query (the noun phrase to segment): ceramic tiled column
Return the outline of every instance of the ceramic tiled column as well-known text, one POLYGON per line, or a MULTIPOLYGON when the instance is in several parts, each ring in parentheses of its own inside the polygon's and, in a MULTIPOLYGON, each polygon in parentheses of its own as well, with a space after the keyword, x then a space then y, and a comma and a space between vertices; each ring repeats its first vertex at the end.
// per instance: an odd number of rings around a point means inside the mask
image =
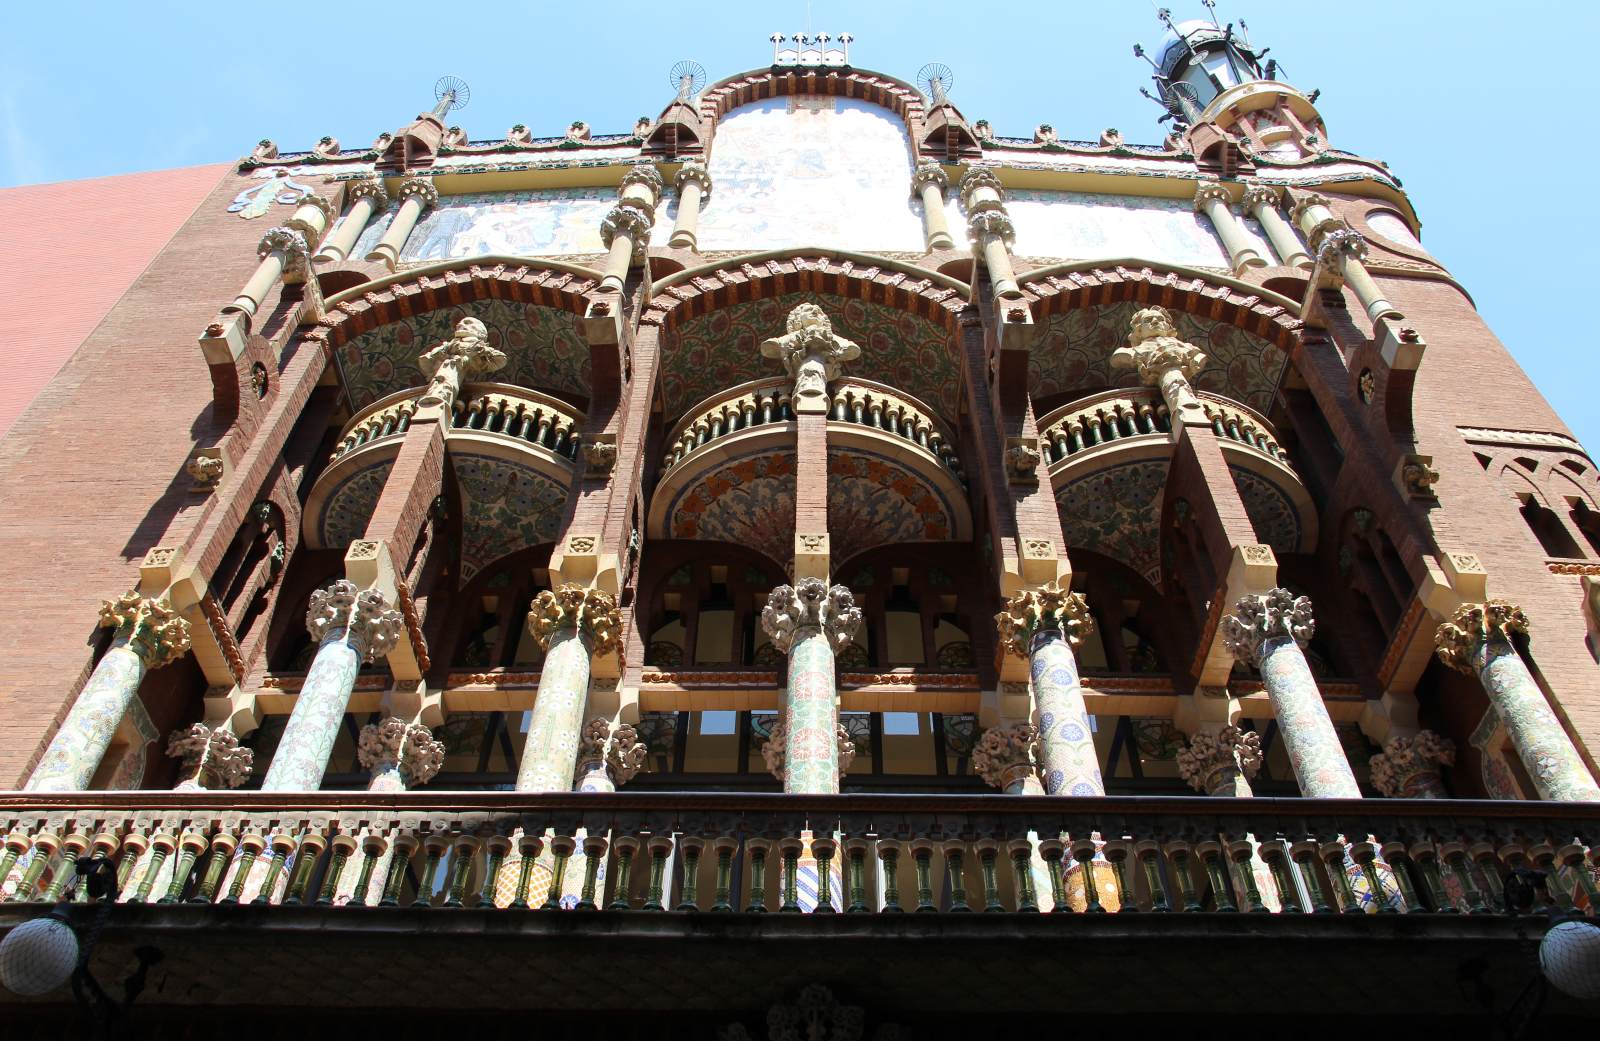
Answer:
POLYGON ((1423 730, 1412 735, 1392 737, 1385 745, 1382 753, 1372 758, 1370 765, 1372 785, 1387 797, 1437 799, 1449 798, 1439 773, 1439 765, 1454 763, 1455 747, 1453 742, 1431 731, 1423 730))
POLYGON ((167 754, 182 761, 183 779, 174 790, 221 790, 239 787, 250 777, 254 761, 254 750, 240 746, 237 737, 228 729, 197 723, 186 729, 170 734, 167 754))
POLYGON ((358 761, 370 774, 369 791, 400 792, 425 784, 437 774, 443 763, 446 750, 425 725, 410 722, 391 716, 363 727, 358 738, 358 761))
POLYGON ((357 182, 347 190, 346 197, 351 205, 344 219, 322 245, 315 259, 324 263, 337 263, 345 260, 374 216, 388 208, 389 196, 381 180, 374 178, 357 182))
POLYGON ((1444 663, 1462 672, 1477 675, 1506 732, 1540 795, 1548 800, 1600 802, 1600 788, 1511 641, 1513 633, 1527 633, 1530 621, 1520 608, 1502 599, 1462 606, 1451 621, 1440 625, 1436 638, 1437 654, 1444 663))
POLYGON ((612 792, 632 779, 642 767, 648 756, 648 747, 638 740, 637 730, 626 723, 613 728, 607 720, 596 717, 584 727, 579 751, 576 792, 612 792))
POLYGON ((1223 619, 1224 646, 1242 662, 1258 666, 1302 795, 1309 798, 1361 798, 1359 788, 1302 649, 1315 632, 1311 601, 1280 587, 1265 594, 1243 596, 1234 605, 1234 613, 1223 619))
POLYGON ((1184 780, 1197 790, 1211 796, 1228 797, 1253 797, 1250 782, 1259 771, 1263 761, 1259 735, 1228 724, 1213 731, 1202 731, 1193 735, 1188 745, 1177 753, 1177 764, 1184 780))
POLYGON ((996 616, 1001 644, 1006 652, 1029 660, 1032 689, 1038 717, 1038 752, 1046 794, 1100 796, 1105 790, 1094 744, 1092 730, 1081 689, 1073 649, 1092 631, 1093 623, 1083 596, 1050 583, 1039 589, 1019 592, 1006 603, 1005 610, 996 616))
POLYGON ((403 634, 403 619, 376 589, 361 590, 350 580, 341 579, 312 594, 305 624, 318 647, 262 785, 262 791, 308 791, 318 789, 339 733, 361 663, 385 656, 403 634))
POLYGON ((782 585, 772 590, 762 614, 762 625, 776 646, 789 656, 782 722, 783 781, 785 793, 837 794, 840 782, 839 725, 836 692, 835 655, 851 643, 863 617, 849 589, 813 577, 799 580, 794 586, 782 585))
POLYGON ((528 627, 546 652, 515 788, 521 791, 565 792, 573 789, 593 656, 611 653, 615 649, 621 620, 614 597, 602 591, 569 583, 553 591, 542 591, 531 606, 528 627))
POLYGON ((98 663, 26 785, 28 790, 83 790, 87 787, 138 690, 146 671, 164 666, 182 657, 189 650, 189 627, 166 599, 152 599, 132 590, 115 600, 102 602, 99 625, 116 629, 112 645, 98 663))

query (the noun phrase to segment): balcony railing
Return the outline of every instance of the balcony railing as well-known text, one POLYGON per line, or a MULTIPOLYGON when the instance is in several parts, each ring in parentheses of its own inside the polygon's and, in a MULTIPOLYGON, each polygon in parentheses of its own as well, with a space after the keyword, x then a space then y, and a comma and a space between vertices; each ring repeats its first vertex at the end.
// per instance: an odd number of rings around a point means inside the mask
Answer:
MULTIPOLYGON (((452 406, 451 422, 453 429, 477 431, 543 447, 562 457, 577 460, 584 415, 556 398, 529 389, 498 383, 468 383, 452 406)), ((425 388, 411 388, 385 397, 361 410, 348 422, 331 457, 331 463, 360 448, 406 433, 425 388)))
POLYGON ((150 903, 385 905, 663 911, 804 910, 814 914, 981 910, 1022 912, 1245 911, 1276 914, 1483 913, 1500 908, 1503 875, 1522 867, 1546 871, 1552 906, 1593 915, 1599 901, 1593 845, 1600 833, 1600 808, 1581 804, 1451 801, 873 795, 801 796, 681 793, 552 794, 419 792, 401 794, 200 792, 11 793, 0 797, 0 826, 5 832, 0 879, 22 870, 12 901, 53 901, 77 856, 103 855, 117 864, 121 900, 150 903))
MULTIPOLYGON (((1103 444, 1127 439, 1165 436, 1170 433, 1170 415, 1166 404, 1155 387, 1116 389, 1061 406, 1038 422, 1048 463, 1054 463, 1103 444)), ((1204 413, 1217 436, 1229 439, 1265 455, 1288 467, 1289 462, 1269 421, 1247 407, 1216 395, 1200 394, 1204 413)))

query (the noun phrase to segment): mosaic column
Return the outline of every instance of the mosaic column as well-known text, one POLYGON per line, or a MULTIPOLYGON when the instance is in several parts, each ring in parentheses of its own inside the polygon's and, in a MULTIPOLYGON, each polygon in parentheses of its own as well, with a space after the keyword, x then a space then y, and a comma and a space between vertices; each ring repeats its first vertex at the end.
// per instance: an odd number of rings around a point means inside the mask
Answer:
POLYGON ((238 739, 231 731, 221 727, 211 727, 198 722, 186 730, 175 731, 170 735, 167 755, 181 760, 184 779, 174 787, 179 791, 202 790, 219 790, 237 788, 248 780, 253 770, 254 750, 240 746, 238 739))
POLYGON ((1373 757, 1370 763, 1372 784, 1386 797, 1397 798, 1448 799, 1439 771, 1439 766, 1454 764, 1455 747, 1453 742, 1431 731, 1423 730, 1412 736, 1397 736, 1387 742, 1382 753, 1373 757))
POLYGON ((609 251, 599 289, 621 292, 630 266, 645 262, 656 209, 664 188, 663 180, 652 165, 641 164, 631 168, 622 178, 619 203, 603 219, 600 230, 601 239, 609 251))
POLYGON ((675 224, 669 243, 671 247, 697 249, 698 244, 697 235, 698 222, 703 205, 712 188, 712 179, 703 164, 691 161, 684 164, 674 179, 678 192, 678 205, 675 224))
POLYGON ((1267 263, 1246 234, 1242 225, 1231 209, 1231 196, 1228 189, 1216 182, 1201 180, 1198 185, 1194 201, 1196 211, 1204 214, 1211 222, 1229 255, 1233 273, 1238 275, 1247 269, 1265 267, 1267 263))
POLYGON ((442 766, 446 750, 427 726, 391 716, 363 727, 359 734, 357 754, 360 765, 369 770, 371 777, 368 790, 376 792, 401 792, 425 784, 437 774, 442 766))
POLYGON ((338 263, 345 260, 373 217, 387 209, 389 197, 381 179, 374 178, 354 183, 347 191, 346 197, 351 203, 345 218, 322 245, 314 260, 325 263, 338 263))
POLYGON ((515 789, 522 791, 564 792, 572 790, 588 693, 593 656, 610 653, 616 647, 621 620, 614 597, 602 591, 569 583, 553 591, 542 591, 534 601, 529 616, 529 629, 546 652, 515 789))
POLYGON ((1060 588, 1054 581, 1038 589, 1022 591, 1011 598, 996 617, 1001 645, 1006 652, 1029 659, 1032 688, 1038 715, 1038 755, 1043 772, 1045 793, 1053 795, 1098 796, 1106 793, 1093 741, 1093 732, 1081 690, 1073 649, 1092 631, 1093 623, 1083 596, 1060 588))
POLYGON ((632 725, 622 724, 613 729, 608 721, 602 718, 594 718, 584 728, 579 748, 576 792, 612 792, 632 779, 643 766, 648 757, 648 747, 639 740, 636 730, 632 725))
POLYGON ((975 252, 981 256, 990 276, 995 296, 1004 300, 1021 300, 1023 295, 1017 283, 1009 252, 1015 238, 1014 227, 1004 207, 1003 189, 995 173, 983 167, 971 167, 960 182, 962 202, 967 214, 969 239, 975 252))
POLYGON ((1477 675, 1541 797, 1548 800, 1600 802, 1600 787, 1586 768, 1578 752, 1511 641, 1512 633, 1527 633, 1530 621, 1520 607, 1500 599, 1485 603, 1461 605, 1453 619, 1440 625, 1436 637, 1436 653, 1446 665, 1465 673, 1477 675))
POLYGON ((1254 796, 1250 781, 1258 774, 1263 761, 1259 735, 1230 725, 1214 731, 1205 731, 1194 734, 1186 747, 1177 753, 1177 765, 1184 780, 1197 790, 1211 796, 1248 798, 1254 796))
POLYGON ((440 343, 418 357, 418 365, 423 374, 431 378, 424 394, 418 401, 418 407, 439 406, 447 410, 458 395, 465 382, 504 369, 508 356, 489 344, 487 327, 479 319, 468 317, 457 322, 451 338, 440 343))
POLYGON ((1130 321, 1129 344, 1112 352, 1111 366, 1114 370, 1135 369, 1144 384, 1158 387, 1169 410, 1174 437, 1185 423, 1206 423, 1204 409, 1190 382, 1205 366, 1207 357, 1199 348, 1179 338, 1170 313, 1162 307, 1154 306, 1137 311, 1130 321))
POLYGON ((439 196, 437 189, 428 179, 412 178, 403 182, 397 191, 400 207, 383 236, 365 259, 369 261, 381 262, 391 271, 395 271, 399 256, 411 232, 425 210, 437 204, 439 196))
POLYGON ((1225 648, 1242 662, 1258 666, 1302 795, 1309 798, 1361 798, 1359 789, 1302 649, 1315 632, 1311 601, 1306 597, 1296 597, 1288 589, 1276 588, 1266 594, 1242 596, 1222 623, 1225 648))
POLYGON ((26 785, 27 790, 76 791, 86 789, 110 744, 121 721, 136 698, 139 685, 147 670, 159 668, 182 657, 190 647, 189 627, 165 598, 151 599, 133 590, 112 601, 102 601, 99 618, 101 627, 115 627, 112 645, 96 666, 26 785))
POLYGON ((1258 220, 1283 265, 1308 271, 1313 267, 1312 259, 1279 209, 1283 189, 1259 184, 1248 185, 1242 200, 1245 209, 1258 220))
POLYGON ((955 244, 948 225, 945 207, 945 191, 949 183, 943 168, 937 163, 929 162, 919 166, 912 175, 912 194, 922 202, 926 246, 928 250, 951 249, 955 244))
POLYGON ((802 794, 837 794, 841 776, 839 730, 835 682, 835 655, 850 644, 863 619, 849 589, 842 585, 829 586, 822 579, 810 577, 773 589, 762 614, 762 625, 776 647, 788 655, 787 681, 782 718, 782 740, 784 792, 802 794))
MULTIPOLYGON (((761 746, 761 754, 768 770, 782 785, 787 783, 786 756, 789 733, 786 720, 781 717, 771 726, 767 741, 761 746)), ((841 722, 835 725, 835 744, 837 752, 837 772, 840 778, 846 775, 856 755, 855 744, 846 727, 841 722)))
POLYGON ((385 597, 375 589, 361 590, 350 580, 341 579, 312 594, 305 624, 319 646, 262 784, 262 791, 317 791, 339 733, 361 663, 386 656, 404 632, 401 613, 388 607, 385 597))
POLYGON ((971 758, 972 770, 988 784, 1008 794, 1041 794, 1036 755, 1038 728, 1028 723, 1017 723, 1009 726, 989 728, 981 735, 974 748, 971 758))
POLYGON ((255 272, 233 301, 231 308, 253 318, 267 294, 280 278, 287 275, 292 279, 303 280, 309 265, 309 248, 303 233, 286 226, 270 228, 263 236, 258 246, 258 256, 261 262, 255 272))

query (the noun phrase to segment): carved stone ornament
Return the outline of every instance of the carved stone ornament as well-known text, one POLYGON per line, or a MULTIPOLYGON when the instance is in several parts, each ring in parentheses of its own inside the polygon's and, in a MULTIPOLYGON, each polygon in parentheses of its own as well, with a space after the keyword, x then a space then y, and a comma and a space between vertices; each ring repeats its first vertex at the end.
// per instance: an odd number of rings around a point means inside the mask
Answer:
POLYGON ((1306 214, 1310 209, 1318 207, 1331 210, 1331 200, 1327 197, 1315 192, 1304 192, 1291 209, 1290 218, 1297 226, 1301 224, 1306 214))
POLYGON ((621 179, 619 188, 624 190, 635 185, 646 187, 652 192, 652 206, 658 204, 664 190, 664 182, 658 170, 652 164, 642 163, 631 166, 621 179))
MULTIPOLYGON (((770 729, 768 739, 760 749, 766 769, 782 784, 786 781, 786 763, 784 750, 787 742, 787 721, 781 717, 770 729)), ((847 772, 857 754, 855 744, 844 724, 836 724, 838 776, 842 778, 847 772)))
POLYGON ((1015 231, 1013 223, 1007 214, 998 210, 989 210, 971 213, 968 218, 968 236, 972 245, 981 247, 989 237, 996 237, 1003 241, 1007 247, 1013 246, 1015 239, 1015 231))
POLYGON ((643 767, 649 756, 648 746, 639 740, 636 728, 629 724, 622 724, 613 729, 605 718, 595 718, 586 725, 581 735, 578 759, 578 775, 582 776, 588 763, 604 762, 614 786, 625 786, 643 767))
POLYGON ((1221 202, 1224 206, 1231 207, 1231 195, 1228 189, 1216 182, 1203 180, 1199 182, 1194 200, 1194 206, 1197 211, 1203 213, 1208 212, 1208 204, 1212 202, 1221 202))
POLYGON ((1244 207, 1249 211, 1254 211, 1260 208, 1275 209, 1279 206, 1282 196, 1282 188, 1256 183, 1248 184, 1242 199, 1244 207))
POLYGON ((1176 413, 1180 407, 1199 407, 1190 381, 1205 367, 1207 357, 1199 348, 1179 338, 1170 314, 1165 308, 1155 306, 1137 311, 1130 321, 1129 345, 1114 351, 1111 356, 1112 369, 1135 369, 1145 384, 1159 387, 1171 410, 1176 413))
POLYGON ((1266 642, 1283 639, 1292 640, 1303 648, 1314 634, 1313 604, 1308 597, 1294 595, 1290 590, 1278 587, 1263 595, 1245 595, 1234 604, 1234 612, 1223 619, 1222 630, 1225 649, 1247 665, 1258 661, 1266 642))
POLYGON ((974 209, 973 195, 980 190, 987 189, 993 191, 998 197, 999 202, 991 200, 986 205, 981 202, 977 204, 977 209, 987 209, 995 207, 1004 200, 1004 189, 998 177, 991 168, 980 166, 968 167, 959 184, 959 190, 963 207, 970 211, 974 209))
POLYGON ((612 441, 591 441, 584 446, 585 461, 587 466, 587 475, 591 477, 603 477, 614 469, 618 455, 617 445, 612 441))
POLYGON ((576 120, 571 123, 566 132, 566 139, 570 141, 588 141, 591 136, 591 127, 586 121, 576 120))
POLYGON ((252 750, 240 746, 237 738, 230 730, 209 727, 197 722, 186 730, 174 731, 169 738, 167 755, 181 760, 186 779, 178 786, 180 790, 199 788, 214 790, 237 788, 248 779, 252 771, 254 754, 252 750))
POLYGON ((913 173, 911 182, 913 195, 919 198, 924 187, 930 184, 936 185, 942 193, 949 185, 948 177, 942 167, 938 163, 928 162, 919 165, 913 173))
POLYGON ((649 234, 653 224, 653 214, 637 206, 619 205, 612 208, 603 219, 600 228, 600 238, 608 250, 619 235, 626 237, 631 244, 633 262, 638 263, 644 259, 649 243, 649 234))
POLYGON ((1366 241, 1360 233, 1351 228, 1346 227, 1330 231, 1323 237, 1317 249, 1318 262, 1326 266, 1334 266, 1348 259, 1360 261, 1367 258, 1369 251, 1366 241))
POLYGON ((437 204, 439 196, 438 190, 430 180, 417 178, 405 180, 399 187, 397 193, 398 199, 403 202, 408 199, 413 198, 419 199, 423 205, 424 210, 437 204))
POLYGON ((285 226, 276 226, 264 233, 258 244, 258 258, 265 259, 274 252, 283 252, 286 269, 292 262, 291 258, 302 258, 310 251, 305 238, 298 230, 285 226))
POLYGON ((366 662, 388 655, 404 631, 404 622, 401 613, 390 608, 382 593, 374 589, 361 589, 348 579, 339 579, 311 594, 306 623, 312 639, 319 644, 331 634, 341 630, 347 633, 350 644, 366 662))
POLYGON ((427 726, 419 723, 410 723, 392 716, 362 728, 359 735, 357 752, 359 764, 370 771, 376 771, 380 768, 398 766, 408 786, 422 785, 433 778, 443 765, 446 749, 427 726))
POLYGON ((1431 457, 1411 455, 1406 457, 1401 469, 1402 483, 1407 494, 1417 498, 1436 498, 1434 487, 1441 478, 1440 472, 1431 465, 1431 457))
POLYGON ((1050 582, 1036 590, 1023 590, 1006 601, 1005 609, 995 616, 1002 648, 1008 653, 1020 657, 1028 657, 1034 637, 1044 631, 1059 630, 1070 646, 1076 647, 1093 631, 1094 623, 1083 594, 1062 589, 1056 582, 1050 582))
POLYGON ((1479 604, 1462 604, 1452 620, 1441 624, 1436 633, 1436 652, 1440 660, 1449 667, 1472 675, 1476 670, 1476 659, 1483 644, 1497 640, 1509 642, 1515 633, 1528 633, 1530 626, 1529 619, 1520 607, 1508 601, 1498 599, 1479 604))
POLYGON ((849 646, 862 621, 862 613, 848 588, 842 585, 829 586, 820 578, 810 577, 799 580, 794 586, 780 585, 771 591, 761 617, 762 626, 779 650, 787 654, 804 629, 819 629, 826 637, 835 654, 849 646))
POLYGON ((1038 736, 1038 729, 1030 723, 1017 723, 1004 727, 992 727, 984 731, 977 742, 971 756, 972 771, 991 786, 1004 791, 1036 773, 1035 743, 1038 736))
POLYGON ((554 590, 541 591, 532 603, 528 620, 529 629, 544 650, 548 651, 552 637, 560 629, 575 628, 588 639, 592 655, 602 656, 616 650, 620 625, 620 615, 615 598, 603 591, 568 582, 554 590))
POLYGON ((1393 798, 1411 797, 1419 791, 1419 782, 1425 783, 1436 778, 1439 765, 1454 765, 1456 749, 1452 741, 1429 730, 1423 730, 1411 737, 1395 737, 1385 744, 1384 751, 1370 760, 1371 782, 1383 795, 1393 798))
POLYGON ((1219 780, 1219 775, 1233 770, 1248 780, 1253 779, 1260 770, 1263 760, 1259 734, 1228 725, 1214 732, 1194 733, 1187 746, 1178 751, 1176 760, 1181 776, 1195 789, 1202 792, 1213 792, 1219 780))
POLYGON ((363 197, 372 200, 374 212, 381 212, 387 208, 390 200, 388 192, 381 179, 375 178, 354 182, 347 190, 347 198, 352 205, 363 197))
POLYGON ((801 303, 787 315, 785 335, 767 339, 760 345, 763 357, 780 359, 788 375, 795 380, 794 395, 798 398, 826 398, 826 382, 840 375, 842 364, 860 358, 860 348, 855 342, 835 335, 827 314, 815 303, 801 303))
POLYGON ((129 648, 140 657, 148 669, 157 669, 181 657, 190 647, 190 625, 180 617, 167 599, 154 599, 142 596, 137 590, 132 590, 113 600, 103 601, 99 613, 99 626, 115 628, 118 638, 126 639, 129 648))
POLYGON ((197 454, 187 462, 185 469, 198 487, 211 488, 220 480, 225 470, 225 462, 220 455, 197 454))
MULTIPOLYGON (((814 984, 803 988, 794 1004, 776 1003, 767 1011, 766 1041, 862 1041, 867 1037, 865 1013, 861 1007, 841 1004, 827 987, 814 984)), ((897 1024, 880 1024, 871 1034, 872 1041, 896 1041, 912 1036, 897 1024)), ((734 1023, 719 1030, 717 1041, 755 1041, 744 1024, 734 1023)))
POLYGON ((487 328, 481 320, 467 316, 458 321, 451 337, 418 357, 418 367, 431 379, 425 395, 418 402, 419 406, 446 405, 454 401, 464 382, 503 369, 507 363, 507 355, 489 344, 487 328))
POLYGON ((713 185, 712 179, 706 168, 700 163, 691 161, 685 163, 674 177, 674 184, 681 191, 685 185, 692 182, 698 184, 702 193, 702 206, 709 196, 713 185))
POLYGON ((1101 147, 1114 148, 1121 148, 1124 144, 1124 135, 1116 128, 1104 128, 1101 133, 1098 142, 1101 147))
POLYGON ((1005 453, 1005 462, 1008 479, 1013 483, 1038 483, 1037 469, 1042 459, 1036 439, 1013 438, 1005 453))

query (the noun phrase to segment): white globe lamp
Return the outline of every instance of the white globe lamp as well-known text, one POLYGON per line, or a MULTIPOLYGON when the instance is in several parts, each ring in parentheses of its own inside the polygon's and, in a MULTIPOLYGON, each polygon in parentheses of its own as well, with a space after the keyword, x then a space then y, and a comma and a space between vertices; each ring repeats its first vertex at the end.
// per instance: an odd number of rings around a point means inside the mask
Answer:
POLYGON ((20 996, 39 996, 53 991, 66 983, 77 966, 80 949, 76 934, 65 920, 53 913, 27 922, 12 929, 0 943, 0 985, 20 996))
POLYGON ((1558 923, 1547 932, 1540 945, 1539 958, 1543 975, 1557 989, 1571 997, 1588 1001, 1600 1001, 1600 927, 1586 922, 1569 920, 1558 923))

